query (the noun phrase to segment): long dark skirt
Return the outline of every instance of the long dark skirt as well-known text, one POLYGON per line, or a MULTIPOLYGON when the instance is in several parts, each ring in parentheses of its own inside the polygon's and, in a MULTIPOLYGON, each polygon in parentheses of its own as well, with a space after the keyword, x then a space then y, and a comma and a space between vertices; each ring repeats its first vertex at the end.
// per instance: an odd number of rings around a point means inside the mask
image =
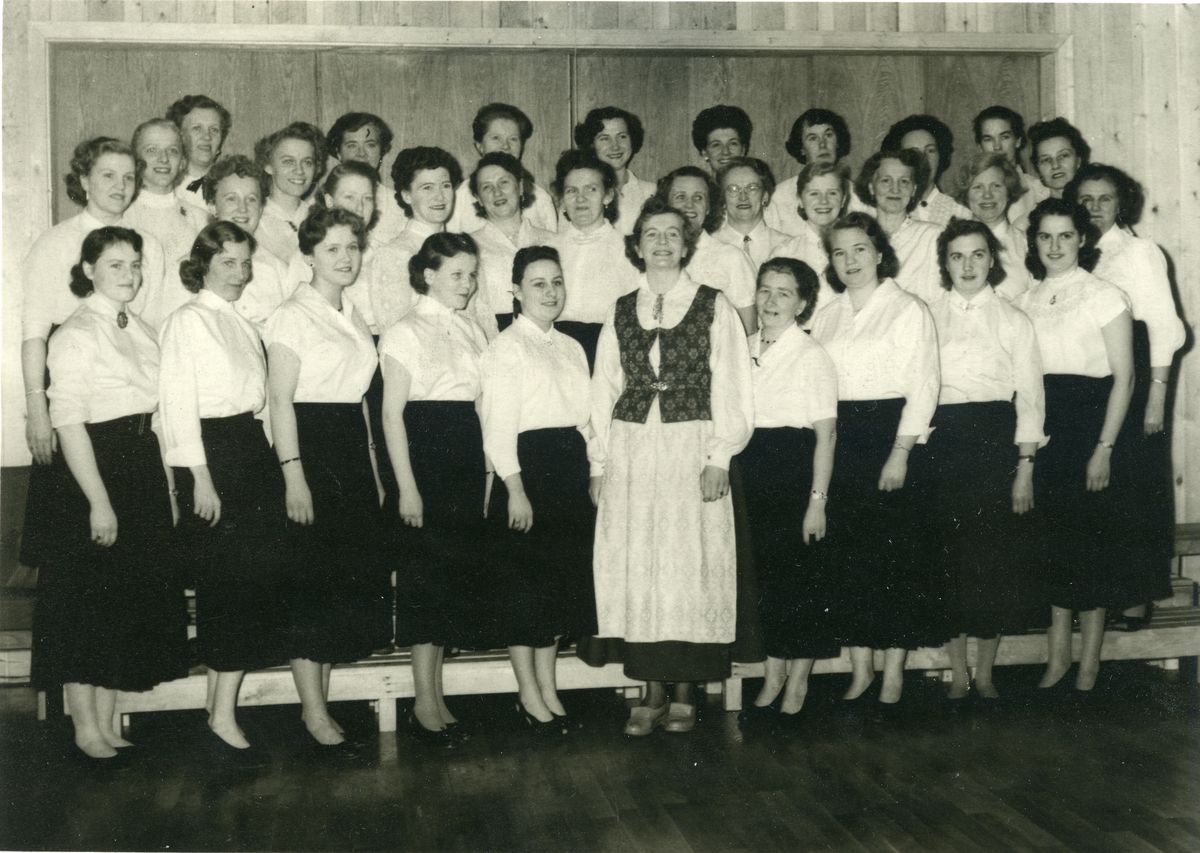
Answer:
MULTIPOLYGON (((60 448, 53 453, 50 464, 44 465, 34 462, 31 466, 19 557, 22 564, 36 569, 63 564, 70 556, 69 540, 61 535, 61 531, 72 522, 69 512, 69 496, 77 491, 78 487, 67 465, 60 448)), ((50 388, 50 375, 47 367, 43 377, 43 388, 50 388)), ((57 330, 57 325, 52 328, 50 336, 57 330)))
POLYGON ((364 658, 390 637, 390 587, 385 587, 381 561, 379 503, 369 456, 366 426, 360 403, 294 403, 304 473, 313 500, 314 522, 308 526, 288 521, 288 549, 284 597, 288 626, 285 644, 287 656, 325 663, 346 663, 364 658))
POLYGON ((589 471, 585 440, 576 428, 567 427, 522 431, 518 437, 518 456, 524 490, 533 508, 534 526, 525 534, 508 527, 508 491, 498 475, 493 482, 487 522, 491 532, 489 570, 494 597, 488 609, 494 631, 506 645, 552 646, 556 636, 575 637, 597 633, 592 563, 595 510, 588 495, 589 471))
POLYGON ((1133 327, 1133 350, 1136 381, 1132 400, 1112 457, 1113 475, 1129 496, 1123 507, 1123 524, 1128 535, 1122 569, 1115 581, 1115 597, 1110 606, 1121 609, 1171 596, 1170 578, 1175 520, 1173 495, 1171 453, 1171 394, 1167 394, 1166 421, 1163 431, 1151 436, 1144 435, 1144 414, 1151 381, 1149 341, 1145 323, 1137 320, 1133 327))
POLYGON ((70 682, 134 692, 149 690, 161 682, 187 676, 186 609, 182 590, 175 582, 169 557, 172 523, 169 495, 157 437, 151 432, 149 413, 86 425, 98 467, 118 523, 117 541, 106 549, 90 539, 90 504, 77 483, 62 496, 62 524, 57 530, 59 559, 41 565, 33 622, 32 685, 49 690, 70 682))
POLYGON ((486 648, 503 644, 503 637, 495 637, 490 624, 479 619, 490 602, 488 589, 483 585, 487 552, 486 532, 483 519, 486 475, 480 423, 473 403, 454 401, 409 401, 404 410, 411 465, 423 505, 423 528, 402 528, 403 558, 397 568, 396 607, 396 643, 402 646, 428 643, 469 648, 486 648))
POLYGON ((177 534, 183 547, 194 554, 197 566, 196 601, 198 661, 218 672, 261 669, 283 663, 287 658, 284 640, 288 628, 279 603, 284 583, 284 548, 287 536, 287 518, 284 503, 284 484, 278 461, 267 441, 262 424, 249 412, 230 417, 201 419, 201 430, 207 466, 221 501, 221 519, 215 527, 194 514, 194 478, 189 468, 174 468, 180 516, 177 534))
POLYGON ((812 486, 815 435, 811 429, 782 428, 756 428, 747 447, 738 457, 742 470, 751 539, 757 573, 759 610, 768 656, 785 659, 836 657, 841 651, 831 618, 834 584, 826 558, 828 540, 804 545, 802 524, 812 486))
POLYGON ((1039 538, 1045 553, 1043 565, 1049 604, 1074 610, 1088 610, 1108 605, 1120 599, 1118 580, 1123 573, 1129 533, 1125 528, 1125 511, 1128 503, 1118 478, 1114 477, 1108 488, 1096 493, 1086 490, 1086 467, 1099 439, 1112 386, 1112 377, 1096 378, 1073 375, 1045 375, 1046 409, 1045 431, 1051 440, 1038 454, 1035 470, 1035 498, 1039 504, 1039 538))
POLYGON ((1031 518, 1013 513, 1011 492, 1018 454, 1013 441, 1016 423, 1015 409, 1011 401, 939 405, 933 421, 934 431, 927 446, 936 475, 935 529, 931 532, 938 543, 946 589, 948 628, 951 635, 965 634, 983 639, 1027 628, 1027 617, 1038 618, 1031 610, 1044 611, 1044 601, 1030 591, 1037 588, 1024 577, 1031 571, 1031 518))
POLYGON ((919 646, 941 644, 948 636, 945 626, 944 605, 933 567, 935 560, 929 541, 921 542, 928 508, 928 478, 922 445, 915 446, 910 454, 905 487, 888 493, 877 488, 880 474, 894 444, 904 399, 865 401, 839 401, 838 432, 830 491, 831 510, 827 528, 832 572, 839 577, 832 612, 841 645, 914 649, 919 646))

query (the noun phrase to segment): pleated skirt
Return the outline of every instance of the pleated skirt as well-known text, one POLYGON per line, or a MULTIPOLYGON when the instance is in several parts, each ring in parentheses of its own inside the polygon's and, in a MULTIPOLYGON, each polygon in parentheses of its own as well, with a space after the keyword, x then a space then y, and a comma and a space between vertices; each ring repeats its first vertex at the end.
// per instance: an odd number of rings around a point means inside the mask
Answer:
POLYGON ((287 660, 285 614, 279 603, 286 592, 284 550, 288 535, 283 480, 276 456, 267 442, 262 423, 249 412, 229 417, 201 419, 201 430, 207 465, 221 502, 221 519, 215 527, 194 514, 194 481, 190 468, 174 468, 180 515, 177 536, 182 547, 193 554, 196 566, 197 653, 199 662, 216 671, 254 670, 281 664, 287 660))
POLYGON ((584 438, 573 426, 524 431, 518 435, 518 457, 524 489, 533 509, 533 527, 524 534, 508 526, 508 491, 498 475, 493 481, 488 512, 490 613, 495 633, 508 645, 551 646, 557 637, 575 638, 597 632, 592 560, 595 511, 588 494, 589 469, 584 438))
POLYGON ((175 583, 171 563, 172 516, 158 440, 150 428, 151 414, 139 414, 86 425, 96 461, 118 523, 117 541, 107 549, 90 540, 90 503, 72 476, 73 489, 61 490, 55 559, 41 564, 33 621, 32 684, 39 689, 49 690, 71 682, 133 692, 147 691, 159 683, 188 675, 187 616, 183 590, 175 583))

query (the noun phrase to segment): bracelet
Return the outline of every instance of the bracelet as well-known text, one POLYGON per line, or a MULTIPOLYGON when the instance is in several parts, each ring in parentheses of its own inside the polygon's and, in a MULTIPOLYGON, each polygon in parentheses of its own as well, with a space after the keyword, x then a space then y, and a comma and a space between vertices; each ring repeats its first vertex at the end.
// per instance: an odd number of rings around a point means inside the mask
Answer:
POLYGON ((815 500, 824 501, 828 501, 828 493, 821 492, 816 490, 812 490, 810 494, 811 498, 815 500))
POLYGON ((911 448, 905 447, 899 443, 893 443, 893 449, 900 450, 906 452, 911 452, 911 448))
POLYGON ((1107 442, 1102 439, 1098 441, 1098 446, 1111 450, 1115 447, 1115 442, 1107 442))
POLYGON ((1031 464, 1034 464, 1035 460, 1035 454, 1026 454, 1024 455, 1018 455, 1018 462, 1023 461, 1027 461, 1031 464))
POLYGON ((1152 378, 1150 383, 1155 383, 1165 385, 1167 384, 1167 381, 1162 379, 1152 378))
POLYGON ((280 462, 280 466, 281 468, 292 462, 299 462, 301 457, 297 456, 280 462))
POLYGON ((373 442, 368 445, 370 450, 375 450, 377 447, 376 443, 373 442))
POLYGON ((26 392, 25 396, 29 396, 37 394, 45 394, 46 392, 44 388, 35 389, 26 392))
POLYGON ((179 492, 177 489, 169 489, 169 494, 174 497, 178 496, 179 492))

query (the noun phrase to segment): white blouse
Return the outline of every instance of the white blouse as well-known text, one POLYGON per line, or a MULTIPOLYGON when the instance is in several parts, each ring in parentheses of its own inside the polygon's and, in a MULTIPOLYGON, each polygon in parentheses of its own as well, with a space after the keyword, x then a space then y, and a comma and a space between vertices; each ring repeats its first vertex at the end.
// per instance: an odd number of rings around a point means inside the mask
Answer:
POLYGON ((395 239, 407 226, 409 219, 396 201, 393 189, 380 182, 377 186, 375 194, 375 208, 379 215, 377 223, 371 231, 370 238, 373 244, 381 245, 395 239))
POLYGON ((97 292, 85 298, 49 341, 47 362, 51 375, 51 384, 47 391, 51 423, 54 428, 83 423, 99 423, 134 414, 157 411, 159 352, 155 330, 125 307, 128 321, 124 330, 118 324, 119 306, 97 292))
MULTIPOLYGON (((712 429, 706 441, 706 463, 727 470, 730 459, 745 447, 751 436, 754 423, 753 395, 746 336, 741 320, 727 299, 717 297, 711 330, 709 361, 711 372, 710 403, 712 429)), ((591 389, 591 423, 597 439, 591 456, 591 476, 603 476, 614 405, 626 386, 620 351, 614 325, 615 305, 609 309, 598 343, 591 389)), ((639 276, 636 311, 639 324, 644 328, 673 328, 680 323, 695 299, 699 286, 684 270, 675 286, 663 296, 661 321, 653 318, 657 295, 651 292, 645 274, 639 276)), ((649 352, 650 366, 657 372, 661 361, 659 341, 656 337, 649 352)), ((646 420, 647 426, 660 424, 659 399, 656 394, 646 420)))
MULTIPOLYGON (((22 339, 47 338, 53 326, 64 322, 79 307, 81 300, 70 291, 70 269, 79 262, 83 240, 92 231, 106 226, 85 210, 75 216, 52 227, 40 235, 25 258, 23 273, 22 339)), ((162 246, 152 235, 139 232, 143 238, 142 267, 142 286, 129 308, 139 315, 149 312, 152 318, 161 305, 165 266, 162 246)), ((123 219, 116 223, 122 227, 133 228, 130 223, 123 219)), ((149 317, 144 322, 153 323, 149 317)))
POLYGON ((1028 250, 1028 245, 1025 233, 1009 221, 1003 220, 994 227, 989 226, 1000 244, 1001 249, 998 261, 1006 273, 1005 279, 996 286, 995 293, 1010 302, 1023 293, 1032 285, 1032 278, 1024 263, 1028 250))
POLYGON ((522 217, 515 241, 511 240, 493 223, 489 221, 481 228, 472 234, 480 250, 477 300, 480 312, 495 314, 512 313, 513 293, 512 274, 515 255, 520 248, 538 245, 551 245, 556 235, 534 226, 522 217))
MULTIPOLYGON (((764 220, 769 227, 791 236, 803 235, 803 229, 808 227, 808 222, 799 213, 800 201, 798 193, 798 175, 788 178, 777 185, 769 204, 764 210, 764 220)), ((875 215, 874 207, 865 204, 851 191, 847 212, 859 211, 875 215)))
POLYGON ((1112 374, 1101 330, 1122 312, 1130 310, 1128 297, 1120 289, 1076 266, 1066 274, 1038 282, 1028 291, 1017 298, 1013 304, 1027 314, 1033 322, 1038 340, 1044 373, 1104 377, 1112 374))
POLYGON ((267 249, 259 244, 252 257, 252 278, 243 289, 242 293, 234 305, 236 311, 243 317, 253 323, 260 332, 264 329, 267 320, 274 312, 294 291, 286 288, 284 282, 287 272, 287 265, 267 249))
POLYGON ((1006 214, 1009 222, 1016 223, 1020 220, 1027 217, 1040 202, 1050 196, 1050 190, 1043 185, 1038 177, 1031 175, 1018 168, 1020 182, 1025 192, 1012 202, 1006 214))
POLYGON ((313 204, 315 190, 291 215, 279 205, 274 198, 268 197, 265 203, 255 235, 259 244, 267 249, 286 263, 290 262, 293 255, 299 252, 298 231, 299 226, 307 216, 313 204))
POLYGON ((637 287, 639 273, 626 256, 624 236, 606 221, 588 233, 581 231, 568 221, 564 221, 563 227, 550 244, 559 251, 567 293, 566 307, 558 320, 601 324, 616 300, 637 287))
MULTIPOLYGON (((368 282, 371 276, 376 254, 369 244, 361 256, 361 266, 359 275, 354 283, 343 290, 343 299, 349 299, 368 326, 373 336, 379 334, 372 307, 370 303, 368 282)), ((307 257, 298 252, 293 256, 287 267, 282 284, 283 291, 289 295, 301 285, 310 283, 314 274, 307 257)))
POLYGON ((754 306, 756 287, 756 270, 746 253, 717 239, 705 232, 701 232, 695 253, 688 263, 686 269, 688 276, 696 282, 706 284, 724 293, 736 309, 754 306))
POLYGON ((910 214, 912 218, 918 221, 933 223, 943 228, 948 224, 951 218, 969 219, 973 218, 969 209, 961 205, 950 196, 940 191, 935 185, 928 197, 921 200, 910 214))
POLYGON ((409 373, 411 381, 408 397, 409 401, 475 401, 480 395, 480 359, 487 346, 487 340, 482 329, 464 313, 453 310, 427 295, 418 295, 411 311, 383 333, 379 343, 380 358, 390 357, 409 373))
POLYGON ((896 231, 888 236, 889 243, 895 251, 900 264, 900 271, 895 277, 895 282, 903 289, 919 297, 926 302, 936 301, 943 292, 937 258, 937 240, 944 228, 940 225, 916 220, 910 215, 896 231))
POLYGON ((941 385, 937 336, 933 319, 925 303, 900 289, 893 279, 884 279, 859 312, 855 314, 848 291, 838 294, 826 305, 818 309, 811 334, 825 349, 837 368, 840 400, 906 399, 896 435, 915 435, 920 443, 927 440, 941 385))
POLYGON ((1168 278, 1166 261, 1159 247, 1150 240, 1136 237, 1113 225, 1098 241, 1101 254, 1093 273, 1097 277, 1121 288, 1130 300, 1133 319, 1145 322, 1149 337, 1152 367, 1168 367, 1173 362, 1174 353, 1186 342, 1184 326, 1177 314, 1168 278))
MULTIPOLYGON (((375 260, 366 274, 367 293, 376 327, 380 335, 407 313, 413 306, 418 295, 411 287, 408 266, 408 262, 420 249, 426 239, 438 231, 435 227, 416 219, 409 219, 406 227, 395 240, 375 247, 375 260)), ((360 272, 360 282, 365 276, 360 272)))
POLYGON ((656 185, 652 182, 639 179, 632 171, 626 168, 627 180, 624 186, 618 187, 617 192, 617 219, 614 225, 621 234, 627 235, 631 233, 646 201, 656 193, 656 185))
POLYGON ((258 413, 264 408, 266 397, 266 361, 259 334, 252 324, 237 313, 232 304, 208 290, 201 290, 193 299, 169 316, 160 334, 161 358, 159 377, 160 408, 167 464, 176 467, 192 467, 206 464, 200 421, 204 418, 223 418, 247 412, 258 413))
POLYGON ((821 345, 793 323, 763 353, 761 343, 761 329, 748 338, 753 372, 754 427, 759 428, 791 427, 812 429, 814 422, 837 417, 838 391, 837 369, 821 345))
POLYGON ((124 219, 141 233, 153 235, 163 247, 168 270, 173 266, 177 275, 179 262, 189 255, 196 236, 209 222, 210 218, 206 209, 199 208, 179 199, 174 193, 156 194, 143 189, 125 212, 124 219))
POLYGON ((303 285, 269 318, 263 337, 267 346, 281 345, 292 352, 300 361, 300 370, 293 401, 303 403, 358 403, 366 393, 378 364, 374 346, 368 327, 348 299, 343 299, 340 312, 310 285, 303 285))
POLYGON ((741 250, 747 255, 756 271, 773 253, 777 248, 789 240, 788 235, 767 226, 761 219, 748 235, 733 228, 728 221, 712 236, 718 240, 741 250))
POLYGON ((174 195, 183 202, 203 210, 208 209, 203 193, 203 179, 205 175, 194 174, 188 171, 175 188, 174 195), (188 188, 196 183, 195 190, 188 188))
POLYGON ((1012 400, 1015 393, 1016 427, 1014 443, 1036 442, 1043 447, 1047 440, 1044 433, 1045 401, 1040 353, 1032 322, 1024 313, 1001 298, 992 288, 986 286, 969 301, 953 290, 929 307, 935 323, 939 343, 941 376, 940 405, 1012 400))
MULTIPOLYGON (((486 220, 478 215, 474 207, 475 199, 470 193, 468 180, 464 180, 456 190, 454 211, 446 226, 447 231, 459 233, 473 233, 482 228, 486 220)), ((533 204, 521 213, 534 227, 555 233, 558 229, 558 212, 550 192, 535 183, 533 192, 534 198, 533 204)))
POLYGON ((590 378, 585 353, 578 342, 553 328, 545 332, 523 315, 518 315, 512 325, 491 342, 481 359, 482 392, 481 409, 484 449, 501 479, 521 471, 517 451, 518 433, 545 428, 576 427, 589 443, 594 438, 588 424, 590 416, 590 378))

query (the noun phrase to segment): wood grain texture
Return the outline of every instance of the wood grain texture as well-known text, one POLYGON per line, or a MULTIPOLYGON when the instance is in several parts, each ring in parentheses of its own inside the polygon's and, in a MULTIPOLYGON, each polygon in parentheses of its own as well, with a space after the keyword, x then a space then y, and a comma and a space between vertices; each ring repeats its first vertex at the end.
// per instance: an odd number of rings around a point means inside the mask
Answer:
POLYGON ((786 3, 780 2, 755 2, 751 4, 752 28, 756 30, 784 30, 786 26, 786 3))

